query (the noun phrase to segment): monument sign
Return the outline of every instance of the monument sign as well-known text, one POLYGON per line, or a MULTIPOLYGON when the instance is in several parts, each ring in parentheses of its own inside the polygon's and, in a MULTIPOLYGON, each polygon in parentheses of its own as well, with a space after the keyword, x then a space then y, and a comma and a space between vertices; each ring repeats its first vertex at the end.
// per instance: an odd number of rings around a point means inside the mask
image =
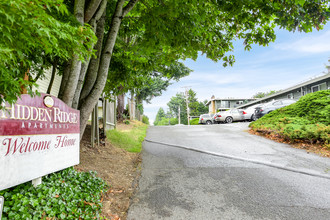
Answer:
POLYGON ((71 108, 57 98, 46 94, 41 94, 41 96, 32 97, 24 94, 14 105, 5 104, 3 109, 0 110, 0 190, 8 188, 43 176, 66 168, 74 165, 79 164, 80 123, 79 118, 80 118, 79 111, 71 108))

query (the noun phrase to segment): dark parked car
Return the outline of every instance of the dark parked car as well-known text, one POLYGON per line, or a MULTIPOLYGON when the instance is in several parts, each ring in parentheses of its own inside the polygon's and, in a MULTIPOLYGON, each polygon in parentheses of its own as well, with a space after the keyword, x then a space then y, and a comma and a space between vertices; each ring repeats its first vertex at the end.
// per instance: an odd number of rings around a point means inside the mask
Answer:
POLYGON ((264 105, 262 104, 258 104, 247 108, 248 109, 244 109, 245 114, 244 115, 245 120, 251 121, 255 121, 256 120, 255 111, 257 107, 261 107, 264 105))
POLYGON ((257 119, 260 118, 266 114, 277 109, 287 106, 296 102, 297 101, 295 101, 291 99, 284 99, 282 100, 274 100, 265 104, 264 106, 258 107, 257 107, 255 111, 255 115, 257 119))
POLYGON ((204 115, 200 115, 199 120, 199 124, 205 124, 209 125, 213 123, 213 115, 215 114, 202 114, 204 115))

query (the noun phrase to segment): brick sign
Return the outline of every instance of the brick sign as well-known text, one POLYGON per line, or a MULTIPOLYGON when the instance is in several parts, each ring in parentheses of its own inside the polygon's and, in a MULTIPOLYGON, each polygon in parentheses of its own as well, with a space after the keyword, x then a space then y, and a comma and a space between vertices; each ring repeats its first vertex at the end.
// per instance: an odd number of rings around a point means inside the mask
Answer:
POLYGON ((41 96, 31 97, 28 95, 22 95, 14 105, 4 104, 5 109, 0 110, 0 190, 4 189, 29 181, 74 165, 79 164, 80 124, 79 117, 80 119, 79 111, 71 108, 55 97, 45 94, 41 94, 41 96))

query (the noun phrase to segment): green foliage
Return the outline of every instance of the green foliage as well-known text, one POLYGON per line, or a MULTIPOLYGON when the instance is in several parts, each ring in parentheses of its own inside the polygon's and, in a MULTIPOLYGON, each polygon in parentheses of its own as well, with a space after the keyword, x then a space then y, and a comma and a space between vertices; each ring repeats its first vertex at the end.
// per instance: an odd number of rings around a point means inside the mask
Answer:
POLYGON ((330 125, 330 90, 323 90, 313 93, 311 93, 302 97, 301 98, 296 104, 295 109, 288 108, 290 109, 286 110, 288 111, 290 115, 294 116, 295 115, 299 117, 303 117, 309 120, 313 123, 322 123, 326 125, 330 125))
POLYGON ((137 124, 139 125, 134 125, 134 126, 131 130, 127 131, 120 131, 116 129, 108 131, 107 136, 107 137, 110 141, 111 144, 118 147, 130 152, 140 152, 142 148, 142 143, 146 135, 146 131, 148 127, 148 126, 144 124, 141 125, 137 124))
POLYGON ((180 110, 180 123, 183 124, 188 124, 187 117, 186 103, 185 98, 183 93, 177 93, 176 96, 171 97, 171 99, 167 104, 169 108, 171 113, 177 118, 179 117, 179 108, 180 110))
POLYGON ((162 92, 166 90, 170 84, 171 79, 177 81, 181 78, 188 75, 192 71, 179 62, 173 61, 173 63, 167 66, 161 63, 157 63, 154 56, 151 57, 142 61, 133 59, 139 59, 139 56, 125 57, 116 57, 126 53, 119 51, 114 56, 111 62, 108 78, 104 91, 108 95, 116 95, 124 93, 130 90, 136 94, 137 100, 142 101, 150 102, 152 98, 162 95, 162 92), (125 59, 128 59, 126 64, 125 59), (137 63, 139 62, 146 62, 144 63, 137 63), (119 88, 118 85, 122 85, 119 88))
MULTIPOLYGON (((329 20, 328 0, 315 1, 293 0, 283 2, 279 1, 266 1, 261 0, 249 1, 237 1, 225 0, 221 1, 205 0, 201 2, 197 0, 190 1, 178 0, 168 0, 159 2, 158 0, 149 0, 148 3, 138 1, 134 8, 129 14, 129 19, 123 19, 116 43, 111 61, 108 80, 105 91, 108 94, 112 93, 117 94, 119 85, 123 85, 125 92, 133 89, 136 93, 149 99, 156 96, 168 86, 165 79, 179 79, 187 74, 187 68, 181 68, 183 64, 177 61, 189 58, 196 59, 201 52, 214 61, 223 61, 223 66, 233 65, 235 59, 232 54, 235 40, 241 39, 246 50, 251 50, 253 43, 265 46, 276 39, 275 31, 276 25, 291 31, 298 30, 308 32, 314 27, 319 28, 329 20), (163 83, 153 85, 154 78, 157 73, 163 77, 163 83)), ((113 10, 108 10, 110 15, 113 10)))
POLYGON ((170 125, 174 125, 178 124, 178 118, 170 118, 170 125))
POLYGON ((311 142, 315 142, 317 141, 325 143, 330 143, 330 90, 324 90, 308 94, 300 98, 296 103, 274 111, 266 115, 249 125, 254 130, 264 130, 274 132, 281 135, 286 138, 292 140, 298 139, 307 140, 311 142))
POLYGON ((154 123, 155 126, 158 125, 158 124, 162 119, 166 117, 165 113, 163 108, 159 108, 159 109, 156 116, 154 123))
POLYGON ((191 89, 189 89, 188 92, 188 102, 189 110, 190 110, 189 114, 195 116, 199 115, 198 106, 199 108, 199 103, 196 96, 196 92, 195 92, 191 89))
POLYGON ((157 123, 157 126, 161 126, 174 125, 178 124, 178 119, 176 118, 162 118, 162 120, 157 123))
POLYGON ((15 101, 20 94, 22 86, 26 88, 31 95, 32 93, 32 86, 36 84, 32 73, 38 73, 39 77, 43 77, 42 69, 47 67, 45 63, 47 59, 57 57, 64 60, 68 59, 75 53, 79 55, 81 59, 91 54, 90 50, 93 44, 96 40, 94 33, 89 26, 80 26, 70 20, 73 16, 69 14, 65 5, 62 0, 2 0, 0 3, 0 28, 2 35, 0 39, 0 104, 5 101, 11 103, 15 101), (30 75, 30 81, 23 81, 25 72, 30 75))
MULTIPOLYGON (((185 97, 183 93, 177 93, 176 96, 171 97, 171 99, 167 104, 169 108, 171 113, 177 118, 179 117, 179 106, 180 108, 180 117, 181 123, 186 125, 188 124, 187 117, 187 106, 185 97)), ((198 102, 197 98, 196 97, 196 92, 195 92, 191 89, 189 90, 188 91, 188 104, 190 111, 190 116, 198 116, 202 114, 208 113, 208 107, 204 105, 207 103, 207 99, 202 102, 198 102)))
POLYGON ((199 123, 199 118, 195 118, 189 121, 190 123, 190 125, 199 125, 198 121, 199 123))
POLYGON ((144 111, 143 104, 139 103, 141 104, 137 104, 137 109, 139 110, 140 114, 143 114, 144 111))
POLYGON ((128 120, 124 120, 124 124, 128 125, 129 123, 130 125, 130 121, 128 120))
POLYGON ((161 76, 155 76, 157 77, 151 76, 149 77, 143 77, 141 81, 141 86, 140 86, 136 88, 135 89, 137 93, 137 99, 147 101, 145 102, 150 103, 151 99, 158 96, 161 96, 163 91, 165 91, 170 84, 171 86, 170 80, 165 78, 161 76))
POLYGON ((203 114, 207 114, 209 111, 208 105, 207 107, 206 104, 208 101, 209 100, 204 100, 203 102, 199 102, 198 109, 198 111, 199 115, 203 114))
MULTIPOLYGON (((130 117, 126 114, 122 114, 122 118, 125 120, 126 120, 130 117)), ((128 106, 127 105, 127 107, 128 107, 128 106)))
POLYGON ((149 118, 145 115, 143 115, 142 118, 142 122, 145 124, 149 125, 150 123, 149 122, 149 118))
POLYGON ((155 126, 165 126, 170 125, 170 119, 168 118, 162 118, 161 120, 157 122, 157 124, 154 123, 155 126))
POLYGON ((277 93, 275 92, 279 92, 275 90, 272 90, 268 92, 263 93, 265 92, 259 92, 254 95, 253 98, 261 98, 277 93))
POLYGON ((246 50, 250 50, 253 44, 257 44, 265 46, 276 39, 274 30, 277 26, 292 31, 296 30, 301 31, 310 32, 313 27, 322 28, 322 24, 326 23, 329 17, 328 0, 314 1, 296 1, 292 0, 286 1, 266 1, 260 0, 238 1, 226 0, 218 1, 206 0, 202 1, 194 0, 189 2, 185 1, 172 0, 162 1, 162 4, 156 1, 149 1, 147 5, 142 3, 137 5, 135 12, 139 12, 139 22, 144 23, 143 41, 154 48, 161 47, 164 52, 171 53, 179 58, 185 58, 189 57, 195 60, 198 56, 198 52, 206 53, 207 57, 215 61, 223 60, 225 66, 233 64, 235 59, 231 53, 234 47, 233 42, 237 39, 242 39, 246 50))
POLYGON ((102 205, 101 200, 102 194, 106 191, 107 187, 106 183, 101 179, 96 176, 96 172, 76 172, 73 168, 69 168, 62 171, 51 174, 43 178, 43 183, 35 188, 32 186, 31 182, 25 183, 12 188, 0 191, 0 195, 5 197, 5 201, 2 220, 13 219, 92 219, 101 212, 102 205))

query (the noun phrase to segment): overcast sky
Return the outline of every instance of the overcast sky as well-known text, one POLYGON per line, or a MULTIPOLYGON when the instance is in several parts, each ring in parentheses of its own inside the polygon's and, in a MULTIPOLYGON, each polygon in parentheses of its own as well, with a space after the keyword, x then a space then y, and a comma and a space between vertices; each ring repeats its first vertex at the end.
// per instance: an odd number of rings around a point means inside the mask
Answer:
POLYGON ((182 78, 179 82, 175 82, 159 97, 155 97, 150 104, 144 103, 144 114, 148 116, 152 125, 160 106, 167 112, 168 107, 167 104, 173 96, 180 92, 185 92, 183 87, 188 86, 197 93, 198 101, 209 100, 213 94, 217 98, 250 98, 258 92, 267 92, 271 90, 281 90, 323 74, 327 71, 325 66, 330 58, 330 23, 325 26, 323 30, 317 31, 316 30, 311 33, 294 33, 283 30, 276 31, 277 37, 276 41, 267 47, 254 45, 250 51, 245 51, 242 42, 236 42, 234 54, 236 59, 234 66, 224 68, 220 62, 216 63, 201 55, 196 61, 190 60, 184 61, 184 64, 193 71, 189 76, 182 78))

